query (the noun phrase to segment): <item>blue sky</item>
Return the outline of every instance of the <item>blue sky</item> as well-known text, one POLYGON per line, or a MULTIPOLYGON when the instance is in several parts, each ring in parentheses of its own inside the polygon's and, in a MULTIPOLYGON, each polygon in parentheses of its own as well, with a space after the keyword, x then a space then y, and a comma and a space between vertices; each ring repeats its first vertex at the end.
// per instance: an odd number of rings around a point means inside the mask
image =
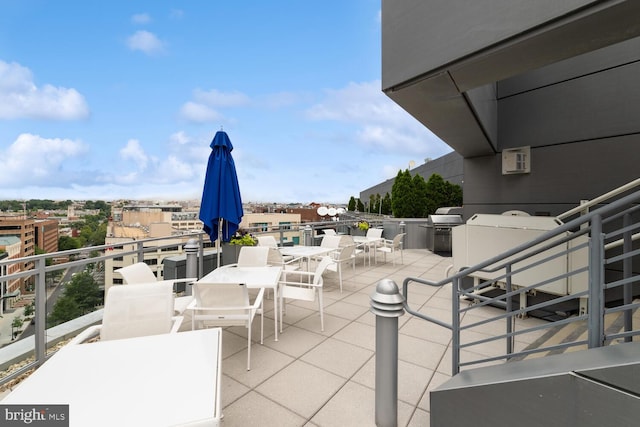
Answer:
POLYGON ((200 199, 211 141, 216 131, 223 128, 231 138, 243 201, 344 203, 364 189, 394 176, 413 161, 418 165, 452 150, 381 92, 380 0, 268 1, 164 0, 95 2, 75 0, 1 0, 0 11, 0 199, 142 199, 162 201, 200 199))

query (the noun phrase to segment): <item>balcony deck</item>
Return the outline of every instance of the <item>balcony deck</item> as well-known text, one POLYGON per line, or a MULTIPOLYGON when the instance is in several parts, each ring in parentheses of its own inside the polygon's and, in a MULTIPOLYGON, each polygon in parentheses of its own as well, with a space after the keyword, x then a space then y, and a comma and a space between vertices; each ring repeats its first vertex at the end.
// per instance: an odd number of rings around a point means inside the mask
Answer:
MULTIPOLYGON (((253 425, 272 426, 375 426, 375 317, 370 311, 370 297, 379 281, 386 278, 394 280, 400 288, 406 276, 436 281, 442 280, 452 260, 423 249, 404 250, 404 263, 393 265, 390 259, 364 266, 360 255, 354 272, 350 265, 343 270, 343 292, 340 293, 337 273, 325 272, 324 280, 325 332, 320 332, 320 322, 316 303, 294 302, 287 304, 283 333, 274 341, 274 326, 273 295, 265 300, 264 345, 259 345, 259 324, 254 320, 251 371, 246 371, 246 328, 232 327, 223 329, 222 400, 225 427, 253 425)), ((429 426, 429 391, 451 378, 451 331, 406 314, 399 318, 398 426, 429 426)), ((411 287, 410 307, 445 322, 451 323, 451 286, 435 288, 414 283, 411 287)), ((462 350, 461 360, 479 355, 490 356, 504 353, 503 340, 490 344, 484 344, 474 353, 462 350)), ((490 307, 482 307, 461 320, 475 323, 480 315, 495 316, 500 310, 490 307)), ((519 337, 514 344, 517 352, 542 336, 542 332, 519 337)), ((503 332, 503 324, 488 323, 481 331, 471 333, 486 336, 503 332)), ((516 328, 539 324, 541 319, 516 319, 516 328)), ((173 369, 190 370, 189 361, 177 361, 173 369)), ((191 319, 186 315, 181 331, 191 329, 191 319)), ((10 339, 10 330, 2 335, 10 339)), ((7 392, 0 393, 0 401, 7 392)))
MULTIPOLYGON (((273 299, 268 299, 265 304, 265 345, 252 344, 251 371, 246 371, 246 329, 237 327, 226 328, 223 333, 223 360, 222 401, 225 427, 254 425, 273 426, 375 426, 375 316, 369 311, 370 298, 378 281, 384 278, 393 279, 401 288, 403 279, 410 276, 438 281, 443 278, 452 259, 434 254, 425 249, 404 250, 404 264, 379 263, 364 267, 360 258, 355 271, 350 267, 343 272, 343 294, 339 291, 337 273, 325 273, 325 331, 321 332, 317 306, 298 302, 287 305, 284 330, 275 343, 273 331, 273 299)), ((399 320, 398 426, 429 426, 429 391, 449 379, 451 374, 450 331, 405 314, 399 320)), ((410 303, 412 307, 449 323, 451 319, 451 286, 438 289, 414 284, 411 289, 410 303)), ((254 328, 254 338, 259 341, 259 326, 254 328)), ((524 319, 517 322, 541 322, 536 319, 524 319)), ((517 342, 515 346, 521 348, 530 343, 517 342)), ((498 342, 499 352, 505 351, 498 342)), ((184 321, 190 327, 190 319, 184 321)))

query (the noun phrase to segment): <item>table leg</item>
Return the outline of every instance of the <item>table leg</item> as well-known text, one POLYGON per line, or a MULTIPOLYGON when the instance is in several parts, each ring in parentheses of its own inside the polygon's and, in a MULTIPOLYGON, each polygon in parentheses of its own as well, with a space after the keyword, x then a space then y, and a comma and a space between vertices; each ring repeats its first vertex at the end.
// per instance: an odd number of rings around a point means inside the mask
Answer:
POLYGON ((278 339, 278 313, 279 315, 278 308, 278 284, 274 289, 274 305, 275 333, 275 340, 277 343, 278 339))

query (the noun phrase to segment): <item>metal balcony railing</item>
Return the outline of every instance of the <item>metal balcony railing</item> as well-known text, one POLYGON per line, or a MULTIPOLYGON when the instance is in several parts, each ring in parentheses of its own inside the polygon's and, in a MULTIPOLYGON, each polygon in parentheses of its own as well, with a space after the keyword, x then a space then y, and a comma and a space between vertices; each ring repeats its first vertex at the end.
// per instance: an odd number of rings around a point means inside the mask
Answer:
POLYGON ((639 283, 638 267, 640 260, 640 250, 634 242, 640 234, 640 191, 625 196, 563 224, 531 241, 476 265, 468 267, 438 282, 429 281, 418 278, 406 278, 403 283, 404 309, 415 316, 452 330, 452 375, 458 374, 463 367, 522 358, 537 353, 560 352, 571 347, 594 348, 622 341, 630 341, 640 333, 640 325, 632 325, 632 313, 640 306, 640 302, 633 302, 633 285, 639 283), (411 308, 411 291, 414 286, 429 286, 440 287, 451 283, 453 307, 451 323, 441 321, 411 308), (516 348, 514 339, 528 335, 540 336, 542 332, 573 324, 586 328, 586 332, 564 342, 542 343, 538 347, 516 348), (523 318, 540 311, 556 313, 558 320, 516 330, 516 318, 523 318), (573 284, 566 295, 549 298, 532 298, 543 293, 546 286, 569 279, 573 284), (518 286, 518 277, 535 271, 536 283, 528 286, 518 286), (504 342, 504 351, 488 356, 485 346, 495 342, 504 342), (620 330, 605 327, 609 317, 618 313, 622 318, 620 330), (481 308, 488 306, 500 307, 493 316, 474 316, 481 308), (551 265, 564 262, 566 267, 560 275, 551 265), (584 254, 584 262, 569 262, 578 253, 584 254), (497 326, 505 332, 499 334, 491 333, 497 326), (575 307, 575 313, 563 311, 567 307, 575 307), (533 304, 522 303, 528 299, 534 300, 533 304), (611 304, 605 303, 608 299, 616 301, 611 304), (617 295, 611 299, 606 295, 617 295))
MULTIPOLYGON (((205 247, 212 246, 206 233, 198 232, 136 240, 127 239, 121 242, 19 258, 0 260, 0 286, 8 285, 18 279, 26 280, 34 291, 21 297, 33 298, 35 309, 33 320, 26 331, 0 348, 0 386, 40 365, 55 352, 55 346, 57 342, 74 336, 92 323, 101 321, 101 310, 93 312, 61 325, 47 328, 46 323, 47 315, 53 307, 56 289, 60 288, 64 281, 70 280, 72 272, 90 270, 102 285, 109 286, 113 283, 104 283, 104 269, 106 260, 125 259, 135 262, 152 259, 164 251, 184 252, 184 247, 190 239, 195 239, 198 246, 197 260, 203 260, 205 247), (33 264, 33 269, 7 274, 10 266, 17 264, 33 264), (49 259, 68 260, 57 264, 47 265, 49 259), (20 369, 12 369, 10 373, 6 368, 20 364, 20 369)), ((346 233, 359 219, 355 217, 339 221, 326 221, 270 227, 250 227, 245 230, 255 235, 266 234, 274 235, 282 243, 290 241, 292 235, 298 236, 300 243, 305 243, 305 233, 315 237, 324 228, 335 228, 340 232, 346 233)), ((203 262, 197 262, 197 277, 203 277, 203 262)), ((0 322, 12 322, 8 312, 4 317, 0 317, 0 322)), ((319 242, 309 237, 308 244, 312 245, 319 242)), ((158 264, 157 269, 161 271, 163 266, 158 264)))

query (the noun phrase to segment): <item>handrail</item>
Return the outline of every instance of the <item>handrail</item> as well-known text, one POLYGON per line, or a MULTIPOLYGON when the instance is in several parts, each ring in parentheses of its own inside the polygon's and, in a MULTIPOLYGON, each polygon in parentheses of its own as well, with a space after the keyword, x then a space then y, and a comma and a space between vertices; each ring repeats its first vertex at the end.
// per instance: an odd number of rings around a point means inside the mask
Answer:
POLYGON ((557 218, 562 219, 567 218, 571 216, 582 212, 596 205, 619 195, 627 191, 640 186, 640 178, 632 181, 606 193, 591 200, 557 216, 557 218))
MULTIPOLYGON (((640 191, 636 191, 559 225, 535 238, 472 266, 466 267, 439 281, 432 281, 411 277, 404 279, 402 290, 404 296, 403 307, 410 314, 451 330, 453 336, 452 373, 457 374, 461 367, 492 361, 517 359, 536 353, 563 351, 567 348, 586 345, 590 348, 601 346, 615 338, 629 340, 640 333, 640 327, 631 325, 625 318, 624 332, 605 330, 604 316, 622 312, 628 319, 632 310, 639 309, 640 303, 630 302, 631 285, 640 282, 640 277, 631 271, 631 259, 640 259, 640 249, 633 250, 630 243, 639 239, 640 233, 631 234, 640 227, 640 223, 629 224, 628 219, 640 209, 640 191), (452 283, 452 322, 448 323, 411 309, 410 284, 440 287, 452 283), (585 324, 588 337, 539 347, 514 350, 513 341, 516 337, 564 326, 585 324), (536 311, 547 310, 555 304, 572 304, 579 300, 588 301, 584 311, 556 322, 514 330, 514 320, 536 311), (521 302, 529 293, 544 292, 546 287, 570 279, 583 288, 572 289, 565 295, 560 295, 529 305, 521 302), (460 349, 469 349, 499 340, 506 340, 505 352, 498 354, 480 357, 462 362, 460 358, 460 349), (461 331, 472 330, 497 321, 506 322, 504 333, 473 340, 462 341, 461 331), (489 305, 502 307, 506 312, 474 322, 461 323, 462 315, 489 305), (625 288, 625 304, 615 309, 605 309, 604 299, 605 291, 617 287, 625 288), (527 285, 511 282, 521 274, 543 271, 534 282, 527 285), (544 267, 549 263, 567 259, 567 271, 558 273, 547 272, 544 267), (606 280, 604 268, 624 269, 623 279, 606 280), (568 258, 581 256, 588 252, 583 264, 569 265, 568 258), (482 290, 503 288, 498 296, 482 296, 482 290), (623 253, 607 257, 607 250, 623 246, 623 253), (463 279, 475 278, 473 287, 461 287, 463 279), (513 298, 520 298, 520 307, 511 307, 513 298), (467 308, 459 305, 464 299, 473 301, 467 308), (581 275, 585 275, 588 285, 579 285, 581 275), (626 217, 624 226, 618 226, 622 217, 626 217)), ((633 185, 640 184, 639 179, 615 192, 619 194, 633 185)), ((597 203, 604 198, 596 198, 597 203)))
MULTIPOLYGON (((181 247, 194 238, 198 243, 198 259, 204 259, 204 243, 208 243, 208 236, 202 231, 196 232, 187 232, 166 236, 141 239, 129 239, 101 245, 35 255, 13 259, 3 258, 0 262, 0 303, 3 295, 1 286, 17 280, 30 278, 35 287, 35 331, 34 335, 13 342, 0 349, 0 354, 15 353, 9 349, 22 346, 31 348, 26 350, 15 350, 24 358, 30 352, 35 352, 35 360, 12 374, 0 378, 0 386, 20 374, 43 363, 49 356, 47 346, 57 339, 51 329, 45 329, 46 299, 41 296, 46 295, 47 286, 46 279, 49 274, 73 268, 82 268, 90 264, 101 263, 113 258, 128 257, 135 259, 144 259, 146 254, 173 247, 181 247), (33 269, 8 273, 8 265, 33 263, 33 269), (69 258, 69 260, 59 264, 45 265, 45 261, 50 258, 69 258), (98 252, 96 257, 83 256, 98 252), (24 345, 26 340, 31 341, 30 347, 24 345)), ((350 219, 341 221, 324 221, 291 225, 291 231, 280 226, 268 227, 267 234, 285 233, 289 231, 302 233, 305 226, 309 225, 316 228, 353 225, 356 220, 350 219)), ((198 277, 202 276, 203 262, 197 262, 198 277)), ((263 234, 262 227, 252 227, 254 234, 263 234)), ((4 366, 6 360, 0 357, 0 365, 4 366)), ((72 321, 81 327, 88 325, 72 321)), ((5 321, 11 316, 5 316, 5 321)))

